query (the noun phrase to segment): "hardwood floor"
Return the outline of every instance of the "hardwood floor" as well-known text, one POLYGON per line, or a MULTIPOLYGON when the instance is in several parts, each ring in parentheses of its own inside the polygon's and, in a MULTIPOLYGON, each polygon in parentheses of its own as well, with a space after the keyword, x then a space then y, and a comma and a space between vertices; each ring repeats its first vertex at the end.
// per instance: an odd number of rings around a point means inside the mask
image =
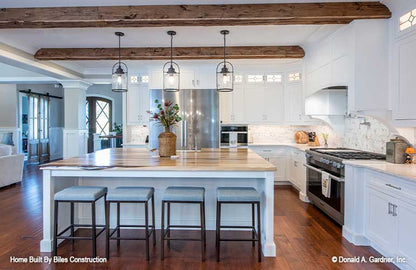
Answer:
MULTIPOLYGON (((160 262, 160 246, 158 241, 155 248, 151 250, 151 262, 145 262, 144 241, 122 241, 118 250, 115 242, 111 244, 111 256, 108 263, 98 264, 10 264, 10 257, 47 256, 51 254, 39 252, 39 243, 42 237, 42 175, 36 166, 30 166, 25 169, 23 183, 0 189, 0 207, 1 211, 0 224, 0 269, 116 269, 240 269, 290 269, 294 270, 321 269, 397 269, 394 265, 370 264, 334 264, 331 260, 332 256, 342 256, 346 257, 359 256, 380 256, 375 250, 369 247, 356 247, 341 237, 341 228, 310 204, 303 203, 298 199, 297 194, 292 188, 278 187, 275 191, 275 241, 277 248, 277 258, 264 258, 263 263, 257 263, 256 251, 251 247, 251 243, 222 243, 221 263, 217 263, 215 259, 215 232, 209 231, 207 237, 207 259, 205 263, 200 262, 200 242, 171 242, 171 250, 165 249, 165 260, 160 262)), ((72 256, 79 257, 91 256, 91 242, 77 241, 72 252, 70 243, 65 243, 59 247, 59 256, 68 258, 72 256)), ((100 235, 98 243, 98 256, 104 256, 104 235, 100 235)), ((240 236, 235 232, 228 232, 234 236, 240 236)), ((125 235, 131 235, 132 231, 128 231, 125 235)), ((194 234, 183 231, 182 234, 194 234)))

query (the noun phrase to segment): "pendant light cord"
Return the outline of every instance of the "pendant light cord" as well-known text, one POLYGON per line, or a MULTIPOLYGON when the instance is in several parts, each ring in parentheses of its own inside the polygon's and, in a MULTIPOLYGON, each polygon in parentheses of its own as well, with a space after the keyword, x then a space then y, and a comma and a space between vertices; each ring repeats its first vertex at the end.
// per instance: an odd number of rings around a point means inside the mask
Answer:
POLYGON ((171 44, 170 48, 171 46, 170 51, 171 65, 172 68, 173 64, 173 35, 171 35, 171 44))
POLYGON ((224 32, 224 68, 226 65, 226 35, 224 32))
POLYGON ((119 36, 119 67, 121 67, 121 36, 119 36))

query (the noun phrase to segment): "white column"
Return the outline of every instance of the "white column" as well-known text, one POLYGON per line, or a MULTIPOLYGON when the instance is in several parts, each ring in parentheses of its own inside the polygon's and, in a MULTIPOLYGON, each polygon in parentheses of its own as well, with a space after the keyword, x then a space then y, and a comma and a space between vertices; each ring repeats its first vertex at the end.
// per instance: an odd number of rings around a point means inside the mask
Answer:
POLYGON ((68 158, 82 155, 87 153, 87 146, 88 132, 86 128, 86 91, 92 84, 82 81, 69 80, 71 81, 60 81, 64 89, 64 118, 65 122, 63 134, 63 157, 68 158))
POLYGON ((265 257, 276 257, 276 246, 274 242, 274 172, 265 172, 264 194, 262 203, 263 205, 263 216, 262 221, 263 225, 262 226, 263 230, 262 233, 262 245, 263 253, 265 257))

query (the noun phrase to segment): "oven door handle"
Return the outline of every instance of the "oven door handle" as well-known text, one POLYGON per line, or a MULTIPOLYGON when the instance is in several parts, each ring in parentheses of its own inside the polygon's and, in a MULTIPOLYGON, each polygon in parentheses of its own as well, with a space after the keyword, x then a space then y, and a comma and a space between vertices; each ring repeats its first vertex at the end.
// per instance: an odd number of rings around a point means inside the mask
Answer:
MULTIPOLYGON (((321 173, 324 171, 314 167, 307 164, 302 164, 307 168, 313 170, 319 173, 321 173)), ((343 178, 338 177, 331 174, 329 174, 330 178, 338 182, 345 182, 343 178)))

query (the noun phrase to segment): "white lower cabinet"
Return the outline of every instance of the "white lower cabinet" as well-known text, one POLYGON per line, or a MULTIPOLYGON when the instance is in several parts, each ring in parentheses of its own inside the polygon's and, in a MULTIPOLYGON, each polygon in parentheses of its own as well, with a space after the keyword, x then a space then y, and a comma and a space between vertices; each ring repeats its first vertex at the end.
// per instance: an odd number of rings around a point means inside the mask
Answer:
POLYGON ((367 208, 368 212, 367 219, 367 235, 376 246, 386 252, 392 252, 396 250, 397 244, 397 218, 393 214, 393 208, 397 203, 394 198, 374 189, 368 187, 367 208))
POLYGON ((377 249, 385 256, 396 256, 405 258, 406 262, 397 264, 400 268, 407 269, 416 269, 416 250, 415 246, 416 240, 416 202, 407 200, 404 196, 400 196, 397 191, 390 193, 389 189, 374 188, 367 185, 367 195, 366 210, 367 214, 366 231, 367 238, 371 241, 371 245, 377 249))
POLYGON ((276 166, 275 179, 275 184, 286 184, 290 182, 295 188, 299 190, 301 200, 308 201, 306 195, 306 171, 303 165, 306 162, 305 157, 305 152, 296 148, 282 145, 282 146, 277 145, 267 146, 260 146, 250 146, 250 149, 258 154, 271 163, 276 166))

